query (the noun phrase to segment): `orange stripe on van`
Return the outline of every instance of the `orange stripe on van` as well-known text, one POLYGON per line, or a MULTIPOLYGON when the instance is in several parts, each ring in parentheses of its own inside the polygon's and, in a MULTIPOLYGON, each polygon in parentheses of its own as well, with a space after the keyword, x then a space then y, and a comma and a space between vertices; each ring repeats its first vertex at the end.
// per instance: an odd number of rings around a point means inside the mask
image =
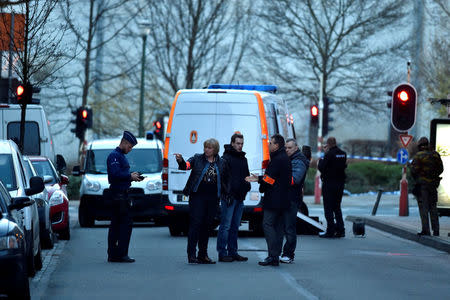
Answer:
POLYGON ((254 93, 257 99, 259 112, 261 123, 261 134, 266 137, 263 140, 262 146, 263 150, 263 161, 269 160, 270 159, 269 148, 269 140, 267 124, 264 105, 261 95, 256 92, 254 93))
POLYGON ((169 143, 170 137, 167 135, 171 133, 171 129, 172 125, 174 112, 178 97, 179 96, 181 92, 179 90, 176 95, 174 101, 173 101, 170 113, 167 127, 166 132, 165 144, 164 149, 164 159, 168 159, 169 143))

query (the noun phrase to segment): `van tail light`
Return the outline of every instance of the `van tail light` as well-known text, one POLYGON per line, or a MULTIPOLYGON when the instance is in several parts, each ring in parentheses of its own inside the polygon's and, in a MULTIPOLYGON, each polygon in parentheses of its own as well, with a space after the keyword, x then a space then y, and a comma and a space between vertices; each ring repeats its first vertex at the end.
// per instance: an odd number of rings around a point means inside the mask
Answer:
POLYGON ((265 169, 263 170, 267 169, 267 168, 269 164, 269 160, 263 160, 262 163, 262 169, 265 169))
POLYGON ((168 190, 168 160, 169 159, 165 158, 163 160, 162 178, 162 190, 168 190))
POLYGON ((262 212, 263 211, 262 207, 256 207, 252 210, 254 210, 254 212, 262 212))
POLYGON ((174 210, 174 206, 168 205, 167 204, 164 208, 169 211, 173 211, 174 210))

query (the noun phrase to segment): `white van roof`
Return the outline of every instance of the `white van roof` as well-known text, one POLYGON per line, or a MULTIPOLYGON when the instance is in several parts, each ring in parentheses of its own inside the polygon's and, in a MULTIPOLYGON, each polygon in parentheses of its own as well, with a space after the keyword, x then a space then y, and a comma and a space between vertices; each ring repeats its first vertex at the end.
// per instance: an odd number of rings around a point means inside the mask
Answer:
MULTIPOLYGON (((112 138, 110 139, 105 139, 95 140, 89 143, 88 148, 89 149, 114 149, 120 144, 121 138, 112 138)), ((153 140, 148 140, 144 138, 137 138, 138 144, 132 149, 138 149, 159 148, 163 148, 161 141, 155 139, 153 140)))

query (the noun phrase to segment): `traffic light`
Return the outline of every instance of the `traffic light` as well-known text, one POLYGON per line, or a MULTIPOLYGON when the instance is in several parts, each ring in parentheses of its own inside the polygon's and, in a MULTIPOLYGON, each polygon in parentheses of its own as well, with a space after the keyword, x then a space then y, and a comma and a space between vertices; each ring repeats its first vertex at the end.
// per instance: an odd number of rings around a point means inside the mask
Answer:
POLYGON ((317 125, 316 124, 318 123, 319 115, 319 109, 317 105, 312 105, 310 108, 310 120, 311 124, 317 125))
POLYGON ((16 89, 16 100, 18 104, 31 104, 32 102, 33 92, 36 91, 37 93, 40 92, 40 88, 36 88, 31 85, 32 84, 27 83, 25 84, 19 84, 16 89))
POLYGON ((70 130, 75 133, 76 137, 80 139, 84 139, 84 135, 87 128, 92 128, 92 110, 91 108, 83 107, 79 107, 76 111, 72 111, 72 113, 75 117, 75 120, 70 121, 75 124, 75 128, 70 130))
POLYGON ((417 93, 415 87, 408 83, 404 83, 397 86, 394 90, 392 94, 391 113, 391 122, 393 127, 398 131, 402 132, 407 131, 413 127, 415 123, 416 116, 417 100, 417 93))
POLYGON ((26 94, 26 90, 24 85, 21 84, 17 86, 16 92, 17 102, 21 104, 24 104, 25 102, 26 94))
POLYGON ((164 137, 164 122, 163 118, 161 118, 153 122, 154 132, 154 136, 158 139, 162 141, 163 141, 164 137))
POLYGON ((333 127, 329 126, 329 122, 330 122, 334 120, 330 115, 330 113, 334 111, 333 108, 329 108, 330 104, 334 103, 334 101, 333 99, 328 97, 324 97, 323 99, 324 105, 323 111, 322 126, 322 136, 325 136, 329 133, 327 132, 333 130, 333 127))
POLYGON ((92 118, 92 110, 91 108, 81 107, 80 110, 80 115, 81 121, 83 124, 85 128, 92 128, 93 119, 92 118))

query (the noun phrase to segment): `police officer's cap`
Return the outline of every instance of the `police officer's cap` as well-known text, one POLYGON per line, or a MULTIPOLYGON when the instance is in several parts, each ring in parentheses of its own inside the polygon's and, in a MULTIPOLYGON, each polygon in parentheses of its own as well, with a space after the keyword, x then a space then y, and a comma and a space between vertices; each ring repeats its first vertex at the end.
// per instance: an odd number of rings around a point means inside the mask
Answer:
POLYGON ((123 139, 127 140, 132 146, 134 146, 138 143, 136 138, 132 133, 128 131, 124 131, 123 134, 123 139))
POLYGON ((422 146, 428 146, 429 144, 428 138, 426 137, 422 137, 418 140, 417 144, 419 147, 422 146))

